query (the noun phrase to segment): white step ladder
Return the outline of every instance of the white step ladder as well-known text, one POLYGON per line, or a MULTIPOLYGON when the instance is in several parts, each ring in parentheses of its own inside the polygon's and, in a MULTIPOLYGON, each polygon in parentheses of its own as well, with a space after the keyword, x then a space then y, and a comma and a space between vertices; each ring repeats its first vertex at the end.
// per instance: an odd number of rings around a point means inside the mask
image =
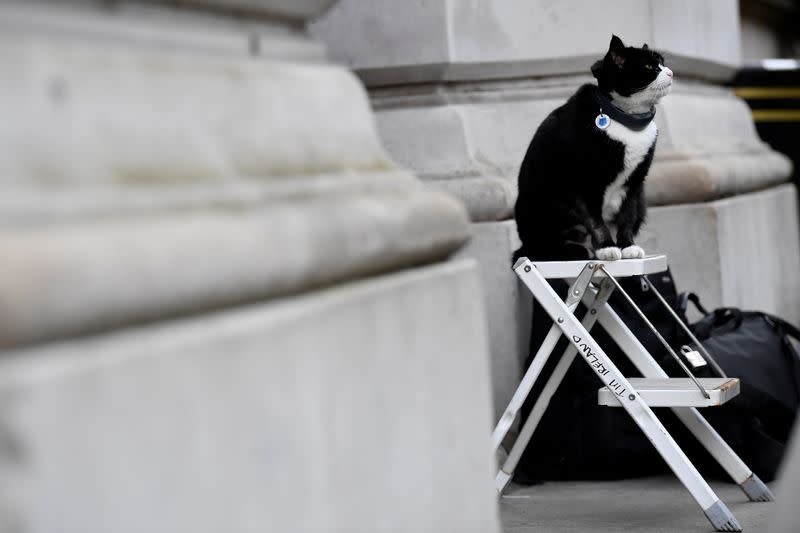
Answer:
POLYGON ((597 393, 600 405, 624 408, 644 433, 700 506, 717 531, 741 531, 741 526, 727 507, 715 494, 653 413, 651 407, 669 407, 741 488, 751 501, 770 501, 774 499, 770 490, 744 463, 700 414, 697 408, 721 405, 739 393, 739 379, 727 377, 648 280, 647 274, 666 271, 667 257, 659 255, 642 258, 613 261, 570 261, 532 262, 526 258, 519 259, 514 266, 515 271, 554 323, 536 354, 492 435, 493 450, 497 449, 513 424, 521 407, 562 334, 570 341, 530 413, 496 478, 497 491, 501 493, 510 481, 521 456, 552 397, 578 353, 595 372, 604 385, 597 393), (702 352, 707 362, 715 368, 721 377, 697 379, 664 340, 617 282, 616 277, 641 276, 702 352), (614 289, 619 290, 687 373, 687 378, 669 378, 607 302, 614 289), (588 332, 598 322, 632 362, 644 378, 625 378, 588 332), (566 301, 558 297, 546 280, 552 278, 572 280, 566 301), (574 313, 581 300, 588 310, 581 322, 574 313))

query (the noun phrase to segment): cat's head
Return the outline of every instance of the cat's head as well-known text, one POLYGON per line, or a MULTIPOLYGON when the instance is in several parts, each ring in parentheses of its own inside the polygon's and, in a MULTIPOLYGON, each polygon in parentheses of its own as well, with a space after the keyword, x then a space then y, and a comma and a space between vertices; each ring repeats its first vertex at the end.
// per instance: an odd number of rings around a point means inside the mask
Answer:
POLYGON ((617 100, 621 100, 635 104, 652 105, 669 92, 672 84, 672 71, 664 65, 664 59, 662 55, 651 49, 645 43, 642 48, 626 47, 618 36, 613 35, 607 53, 603 59, 596 62, 591 69, 594 76, 597 80, 600 88, 617 100))

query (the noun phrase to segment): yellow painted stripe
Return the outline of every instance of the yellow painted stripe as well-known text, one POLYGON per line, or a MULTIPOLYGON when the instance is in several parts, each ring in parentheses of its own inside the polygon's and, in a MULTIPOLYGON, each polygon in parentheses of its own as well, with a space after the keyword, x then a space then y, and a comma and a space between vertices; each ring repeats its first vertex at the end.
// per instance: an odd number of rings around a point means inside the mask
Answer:
POLYGON ((742 98, 749 99, 785 99, 800 98, 800 87, 739 87, 734 89, 736 95, 742 98))
POLYGON ((788 121, 786 122, 796 121, 800 122, 800 109, 796 110, 752 110, 752 117, 755 122, 781 122, 788 121))

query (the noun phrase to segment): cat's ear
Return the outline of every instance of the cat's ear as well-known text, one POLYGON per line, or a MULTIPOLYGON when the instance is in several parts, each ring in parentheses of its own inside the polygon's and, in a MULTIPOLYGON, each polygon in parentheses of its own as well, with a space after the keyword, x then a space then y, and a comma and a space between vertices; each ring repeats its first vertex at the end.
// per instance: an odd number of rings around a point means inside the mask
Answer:
POLYGON ((609 47, 609 53, 614 64, 619 67, 623 66, 625 61, 625 46, 619 37, 612 35, 609 47))
POLYGON ((649 50, 649 48, 647 44, 648 43, 644 43, 642 49, 643 50, 649 50))

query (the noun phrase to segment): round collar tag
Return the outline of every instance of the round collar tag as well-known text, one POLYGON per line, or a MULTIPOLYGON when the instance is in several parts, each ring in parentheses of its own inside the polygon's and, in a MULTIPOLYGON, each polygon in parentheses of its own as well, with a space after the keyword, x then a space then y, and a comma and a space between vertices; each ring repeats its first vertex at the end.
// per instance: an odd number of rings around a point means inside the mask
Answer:
POLYGON ((599 129, 604 130, 608 128, 611 124, 611 120, 609 116, 605 114, 601 113, 595 118, 595 124, 599 129))

